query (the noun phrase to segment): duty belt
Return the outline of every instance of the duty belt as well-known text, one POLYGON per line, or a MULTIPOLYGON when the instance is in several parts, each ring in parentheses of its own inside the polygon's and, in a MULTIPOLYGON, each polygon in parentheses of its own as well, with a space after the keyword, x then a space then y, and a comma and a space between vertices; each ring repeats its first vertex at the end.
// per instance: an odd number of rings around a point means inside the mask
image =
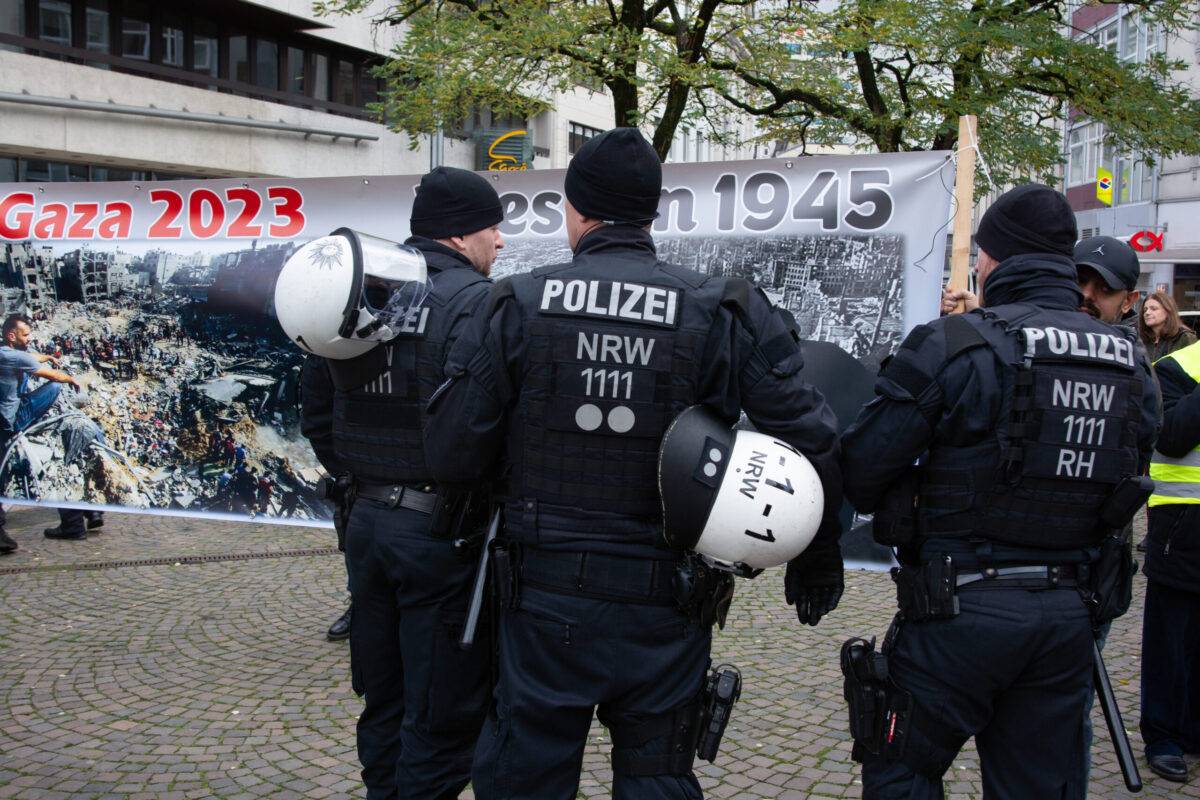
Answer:
POLYGON ((956 575, 955 584, 958 588, 982 582, 994 582, 1009 586, 1016 582, 1021 582, 1022 586, 1029 585, 1044 585, 1049 587, 1062 586, 1074 586, 1077 575, 1075 565, 1028 565, 996 568, 986 568, 978 572, 960 573, 956 575))
POLYGON ((523 548, 521 552, 520 578, 522 585, 562 594, 572 594, 613 601, 650 605, 672 606, 676 604, 672 578, 676 562, 626 558, 586 552, 556 552, 533 548, 523 548))
POLYGON ((370 499, 384 504, 391 508, 403 508, 431 515, 437 506, 438 495, 428 487, 420 489, 399 484, 391 485, 370 484, 361 482, 356 485, 356 497, 370 499))

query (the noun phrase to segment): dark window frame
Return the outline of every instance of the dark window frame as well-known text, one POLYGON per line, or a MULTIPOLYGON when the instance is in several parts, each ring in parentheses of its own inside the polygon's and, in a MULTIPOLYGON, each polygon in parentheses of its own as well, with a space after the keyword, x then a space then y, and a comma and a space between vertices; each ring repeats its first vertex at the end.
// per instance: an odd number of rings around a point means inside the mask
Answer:
POLYGON ((343 46, 297 32, 281 34, 225 22, 204 14, 201 6, 167 9, 159 2, 150 2, 149 61, 122 56, 122 27, 126 17, 124 0, 108 1, 109 51, 86 50, 86 0, 67 0, 71 5, 71 46, 40 40, 40 0, 24 0, 24 37, 0 33, 0 44, 16 47, 31 55, 74 62, 151 78, 357 118, 374 119, 364 108, 369 99, 362 83, 366 79, 374 82, 376 98, 383 96, 384 83, 368 73, 382 56, 343 46), (199 20, 216 27, 218 67, 216 76, 195 71, 195 37, 199 20), (164 44, 162 39, 165 19, 170 15, 183 20, 183 65, 163 65, 164 44), (268 39, 276 45, 276 88, 258 87, 257 46, 259 39, 268 39), (230 75, 228 36, 240 34, 247 35, 248 81, 238 81, 230 75), (303 93, 292 92, 288 59, 290 47, 303 51, 303 93), (328 100, 317 99, 316 57, 320 54, 328 59, 328 100), (352 66, 347 95, 354 100, 351 104, 337 102, 343 90, 338 64, 345 62, 352 66))
POLYGON ((15 161, 15 169, 18 183, 72 182, 73 181, 30 181, 25 178, 28 162, 45 162, 52 172, 55 167, 64 167, 67 175, 73 170, 84 169, 86 176, 85 180, 73 182, 89 182, 97 180, 108 180, 107 176, 99 179, 96 175, 96 170, 120 170, 143 173, 143 178, 133 178, 133 180, 158 181, 167 180, 201 180, 215 176, 198 176, 116 165, 77 161, 66 161, 44 157, 31 157, 0 153, 0 159, 15 161))

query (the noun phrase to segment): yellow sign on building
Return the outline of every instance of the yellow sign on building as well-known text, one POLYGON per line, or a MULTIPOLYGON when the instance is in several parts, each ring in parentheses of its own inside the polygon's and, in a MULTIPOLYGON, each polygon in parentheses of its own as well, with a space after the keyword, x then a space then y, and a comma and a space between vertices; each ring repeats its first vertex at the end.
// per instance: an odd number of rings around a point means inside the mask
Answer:
POLYGON ((1108 206, 1113 205, 1113 175, 1111 171, 1100 167, 1097 171, 1096 197, 1103 203, 1108 206))

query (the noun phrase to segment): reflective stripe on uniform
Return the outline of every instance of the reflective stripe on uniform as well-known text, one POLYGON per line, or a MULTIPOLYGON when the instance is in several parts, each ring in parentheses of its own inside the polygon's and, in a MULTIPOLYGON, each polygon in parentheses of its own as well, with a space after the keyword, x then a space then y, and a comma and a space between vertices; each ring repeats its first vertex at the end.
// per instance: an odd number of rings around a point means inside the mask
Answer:
MULTIPOLYGON (((1176 504, 1200 504, 1200 446, 1180 458, 1172 458, 1155 451, 1151 460, 1149 475, 1155 482, 1155 490, 1148 502, 1149 507, 1176 504)), ((1168 359, 1174 359, 1189 376, 1200 383, 1200 343, 1191 345, 1159 359, 1156 364, 1168 359)))
POLYGON ((1150 507, 1172 504, 1200 504, 1200 483, 1180 482, 1167 482, 1155 480, 1155 492, 1147 502, 1150 507))

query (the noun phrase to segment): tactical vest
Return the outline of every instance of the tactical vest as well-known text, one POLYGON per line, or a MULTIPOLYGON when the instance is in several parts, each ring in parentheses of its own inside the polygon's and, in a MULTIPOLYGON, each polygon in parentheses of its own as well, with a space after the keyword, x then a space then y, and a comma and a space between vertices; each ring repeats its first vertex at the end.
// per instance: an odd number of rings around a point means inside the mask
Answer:
POLYGON ((443 379, 445 345, 456 317, 450 310, 460 292, 487 280, 471 268, 459 267, 438 271, 432 278, 430 292, 422 307, 408 318, 396 338, 355 359, 328 362, 337 390, 334 397, 333 439, 336 455, 358 479, 381 484, 430 482, 430 474, 425 462, 422 434, 426 402, 443 379))
MULTIPOLYGON (((1148 503, 1151 507, 1176 504, 1200 504, 1200 445, 1180 458, 1172 458, 1155 451, 1150 464, 1150 476, 1155 482, 1155 490, 1148 503)), ((1200 382, 1200 344, 1193 344, 1160 359, 1156 364, 1169 359, 1174 359, 1185 373, 1195 381, 1200 382)))
POLYGON ((1136 472, 1143 387, 1133 335, 1079 313, 1049 312, 1027 304, 1012 304, 946 319, 947 361, 974 347, 988 347, 1003 369, 1003 400, 994 438, 969 446, 934 446, 921 470, 918 509, 918 533, 925 538, 968 538, 1026 547, 1065 549, 1096 544, 1103 535, 1098 512, 1118 482, 1136 472))
POLYGON ((511 281, 525 327, 526 368, 510 429, 509 457, 512 463, 508 498, 656 520, 662 516, 657 470, 659 445, 670 422, 697 398, 697 384, 703 369, 703 350, 722 299, 721 287, 750 289, 744 280, 713 281, 692 271, 660 262, 637 269, 607 269, 603 258, 579 265, 567 264, 541 268, 511 281))

